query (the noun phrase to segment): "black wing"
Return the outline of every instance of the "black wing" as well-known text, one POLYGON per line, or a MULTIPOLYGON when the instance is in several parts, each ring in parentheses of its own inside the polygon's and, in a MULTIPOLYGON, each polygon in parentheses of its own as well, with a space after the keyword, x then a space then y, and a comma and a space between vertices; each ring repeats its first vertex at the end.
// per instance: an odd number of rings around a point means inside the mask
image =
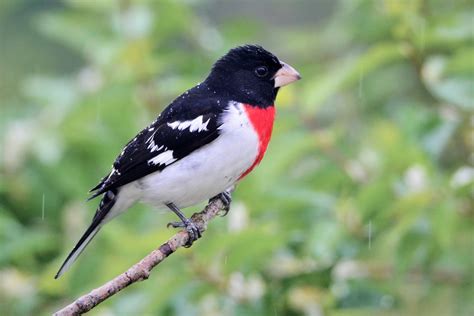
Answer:
POLYGON ((112 171, 95 187, 90 192, 94 192, 91 199, 111 189, 117 188, 154 172, 162 170, 199 148, 209 143, 218 137, 220 123, 219 119, 222 109, 217 100, 208 100, 203 104, 195 103, 188 99, 184 102, 171 104, 155 121, 142 131, 126 145, 124 149, 114 162, 112 171))

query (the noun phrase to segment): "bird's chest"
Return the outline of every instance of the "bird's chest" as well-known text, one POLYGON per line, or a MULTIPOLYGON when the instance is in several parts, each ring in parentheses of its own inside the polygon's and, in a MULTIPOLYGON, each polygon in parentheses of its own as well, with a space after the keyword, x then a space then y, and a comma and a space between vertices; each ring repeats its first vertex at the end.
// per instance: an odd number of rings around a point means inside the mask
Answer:
POLYGON ((250 122, 252 128, 256 134, 258 139, 258 151, 254 161, 250 167, 239 177, 242 178, 252 171, 254 167, 260 163, 267 149, 272 133, 275 114, 275 110, 274 106, 270 106, 266 108, 262 108, 246 104, 244 104, 243 107, 250 122))
POLYGON ((208 146, 209 152, 215 152, 215 154, 210 155, 206 158, 214 168, 221 170, 223 175, 228 179, 231 184, 247 175, 262 159, 268 146, 272 131, 275 112, 273 106, 265 109, 245 104, 235 102, 231 102, 222 117, 222 124, 219 128, 219 136, 217 140, 208 146))
POLYGON ((238 177, 234 181, 241 179, 251 172, 262 160, 268 146, 272 132, 275 114, 275 110, 273 106, 265 108, 239 103, 230 103, 229 108, 223 118, 223 123, 221 129, 220 141, 227 147, 227 159, 232 160, 227 163, 227 166, 235 166, 229 169, 234 171, 234 176, 238 177))
POLYGON ((262 110, 266 113, 240 103, 232 102, 222 115, 219 130, 219 136, 213 141, 159 172, 145 178, 142 182, 145 186, 143 201, 157 204, 157 202, 173 202, 180 207, 184 207, 198 203, 215 195, 225 190, 249 173, 262 159, 269 141, 273 124, 274 111, 270 110, 262 110))

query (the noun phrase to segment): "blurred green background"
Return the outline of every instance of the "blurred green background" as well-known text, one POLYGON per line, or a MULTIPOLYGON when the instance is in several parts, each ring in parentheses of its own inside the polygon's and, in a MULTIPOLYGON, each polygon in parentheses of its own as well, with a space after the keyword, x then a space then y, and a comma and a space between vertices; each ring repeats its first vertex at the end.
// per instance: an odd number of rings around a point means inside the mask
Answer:
POLYGON ((164 225, 174 217, 139 205, 104 228, 68 273, 58 280, 52 280, 56 271, 90 221, 98 201, 86 203, 87 192, 107 171, 124 144, 155 117, 174 97, 205 78, 213 62, 230 48, 247 43, 259 43, 302 72, 303 80, 282 89, 277 101, 278 114, 272 142, 260 168, 239 184, 229 216, 215 219, 202 239, 190 249, 180 250, 157 268, 148 281, 132 286, 94 309, 91 315, 474 315, 474 302, 473 116, 474 106, 474 9, 470 1, 417 0, 263 1, 124 1, 102 0, 67 1, 2 0, 0 6, 0 315, 47 315, 125 270, 174 233, 164 225))

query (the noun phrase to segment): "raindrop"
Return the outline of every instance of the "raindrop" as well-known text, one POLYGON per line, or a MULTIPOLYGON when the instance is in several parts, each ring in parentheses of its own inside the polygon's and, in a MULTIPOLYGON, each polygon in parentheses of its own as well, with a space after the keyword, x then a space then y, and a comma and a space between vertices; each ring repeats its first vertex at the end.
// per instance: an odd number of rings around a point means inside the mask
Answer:
POLYGON ((42 219, 44 222, 45 212, 45 195, 43 192, 42 199, 42 219))
POLYGON ((418 44, 421 52, 423 52, 425 49, 425 40, 426 30, 426 26, 424 22, 421 22, 419 25, 419 42, 418 44))
POLYGON ((372 237, 372 221, 369 222, 368 233, 368 246, 369 250, 371 249, 372 237))
POLYGON ((359 76, 358 93, 358 97, 361 98, 363 97, 363 72, 360 72, 359 76))

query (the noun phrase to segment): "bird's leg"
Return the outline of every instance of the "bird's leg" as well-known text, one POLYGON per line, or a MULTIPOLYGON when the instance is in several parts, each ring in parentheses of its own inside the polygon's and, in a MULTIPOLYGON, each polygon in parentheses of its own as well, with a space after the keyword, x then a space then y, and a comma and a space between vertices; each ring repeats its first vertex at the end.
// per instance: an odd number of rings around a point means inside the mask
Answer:
POLYGON ((224 205, 224 209, 222 209, 222 217, 226 216, 230 209, 230 205, 232 201, 231 192, 230 194, 229 190, 227 190, 223 192, 218 194, 210 199, 209 202, 211 202, 217 199, 220 199, 224 205))
POLYGON ((173 203, 169 203, 165 205, 172 211, 180 218, 181 222, 172 222, 168 223, 167 227, 171 226, 174 228, 185 228, 189 235, 189 239, 186 245, 186 247, 190 247, 193 243, 193 242, 201 237, 201 233, 199 229, 190 219, 186 218, 186 217, 178 207, 173 203))

